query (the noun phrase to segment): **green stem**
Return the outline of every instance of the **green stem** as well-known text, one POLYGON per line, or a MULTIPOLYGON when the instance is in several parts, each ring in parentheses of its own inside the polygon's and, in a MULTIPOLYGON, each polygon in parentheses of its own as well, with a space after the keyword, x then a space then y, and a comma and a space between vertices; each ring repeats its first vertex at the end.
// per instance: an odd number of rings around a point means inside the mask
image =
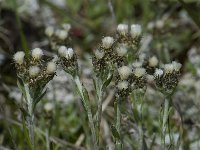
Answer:
POLYGON ((162 121, 162 134, 161 138, 162 142, 162 149, 165 150, 165 138, 167 129, 169 126, 168 121, 169 107, 170 99, 169 99, 166 97, 164 101, 163 115, 162 118, 163 116, 162 121))
POLYGON ((100 149, 98 147, 97 141, 97 138, 95 129, 93 117, 91 109, 91 106, 89 102, 89 98, 87 94, 87 92, 85 88, 82 84, 78 76, 77 75, 74 79, 75 82, 77 87, 82 100, 84 106, 87 114, 90 128, 92 134, 92 138, 94 146, 94 149, 96 150, 100 149))
POLYGON ((46 141, 46 150, 50 150, 49 135, 49 129, 46 129, 46 135, 45 133, 46 141))
POLYGON ((119 138, 121 139, 115 139, 115 149, 118 150, 122 150, 121 134, 121 119, 120 104, 119 99, 117 99, 116 104, 116 114, 115 112, 116 116, 116 129, 119 134, 119 138))
POLYGON ((97 141, 99 145, 100 133, 100 128, 102 113, 102 107, 103 97, 103 93, 101 89, 102 88, 100 88, 98 96, 98 101, 97 116, 97 127, 96 125, 97 133, 97 141))
POLYGON ((24 84, 24 85, 26 96, 28 111, 27 121, 28 127, 27 125, 29 133, 29 137, 31 141, 33 148, 33 149, 35 148, 34 143, 34 120, 33 105, 33 100, 30 94, 29 86, 28 84, 24 84))

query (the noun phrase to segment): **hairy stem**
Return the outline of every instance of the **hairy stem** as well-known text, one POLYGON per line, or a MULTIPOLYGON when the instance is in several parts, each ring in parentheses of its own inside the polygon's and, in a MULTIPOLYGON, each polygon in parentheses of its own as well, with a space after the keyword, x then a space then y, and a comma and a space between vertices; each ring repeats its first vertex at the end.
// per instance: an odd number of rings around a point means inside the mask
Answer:
POLYGON ((162 131, 161 135, 162 133, 161 137, 162 145, 162 149, 165 150, 165 138, 167 130, 167 129, 169 126, 168 118, 169 116, 168 117, 169 111, 169 107, 170 99, 166 98, 165 97, 164 104, 163 108, 164 106, 163 110, 162 123, 162 130, 160 131, 162 131))
MULTIPOLYGON (((116 127, 117 131, 119 134, 119 138, 121 138, 121 115, 120 108, 119 104, 120 106, 119 102, 120 104, 119 99, 117 99, 116 104, 116 113, 115 111, 116 117, 116 127)), ((122 144, 121 139, 116 139, 115 142, 115 149, 118 150, 122 150, 122 144)))
POLYGON ((81 97, 81 99, 87 114, 90 128, 92 134, 92 138, 94 146, 94 149, 96 150, 100 149, 98 147, 97 141, 97 138, 95 128, 93 117, 91 109, 91 104, 90 106, 89 98, 87 94, 87 92, 85 88, 82 84, 78 76, 77 75, 74 79, 75 82, 78 89, 79 93, 81 97))
POLYGON ((33 104, 33 100, 30 94, 30 92, 28 84, 24 84, 24 85, 26 96, 28 111, 27 121, 27 125, 29 133, 29 137, 31 141, 33 148, 34 150, 34 119, 33 104))

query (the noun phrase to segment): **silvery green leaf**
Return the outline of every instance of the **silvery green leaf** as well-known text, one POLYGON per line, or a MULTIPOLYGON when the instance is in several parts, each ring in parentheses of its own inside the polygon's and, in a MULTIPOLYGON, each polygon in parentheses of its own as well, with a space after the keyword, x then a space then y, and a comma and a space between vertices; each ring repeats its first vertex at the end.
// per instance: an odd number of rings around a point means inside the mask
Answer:
POLYGON ((35 107, 39 101, 43 98, 47 91, 46 89, 42 94, 40 94, 35 100, 34 98, 33 105, 33 109, 34 111, 35 107))

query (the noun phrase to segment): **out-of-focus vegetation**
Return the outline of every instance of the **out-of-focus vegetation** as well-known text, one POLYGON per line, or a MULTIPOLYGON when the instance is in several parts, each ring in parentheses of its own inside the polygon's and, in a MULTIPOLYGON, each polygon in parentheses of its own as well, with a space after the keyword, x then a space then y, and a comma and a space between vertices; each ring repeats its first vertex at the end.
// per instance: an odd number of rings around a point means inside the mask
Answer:
MULTIPOLYGON (((200 4, 199 0, 95 0, 0 0, 0 149, 28 149, 22 126, 22 116, 19 107, 22 97, 17 87, 16 74, 15 68, 13 64, 13 54, 21 49, 25 51, 38 47, 44 49, 47 56, 53 56, 56 52, 51 49, 47 37, 44 32, 46 27, 50 26, 59 27, 64 23, 70 23, 72 27, 71 32, 71 44, 74 48, 80 59, 83 72, 82 77, 89 92, 89 96, 94 99, 94 90, 90 77, 91 73, 90 66, 91 56, 104 35, 114 35, 116 28, 119 23, 133 24, 134 23, 141 24, 144 33, 141 45, 140 52, 144 52, 149 55, 156 55, 162 63, 168 63, 174 60, 178 61, 182 63, 181 78, 179 84, 173 97, 173 104, 176 109, 172 111, 171 124, 173 132, 173 138, 177 140, 177 129, 181 129, 180 146, 183 150, 195 149, 200 149, 200 122, 199 115, 200 93, 200 4)), ((79 100, 79 96, 73 90, 74 86, 70 79, 60 69, 53 81, 48 86, 47 94, 38 105, 35 116, 36 120, 36 127, 35 131, 36 137, 35 141, 37 149, 46 149, 46 141, 47 133, 49 133, 50 149, 88 149, 90 143, 86 137, 90 131, 87 123, 87 117, 79 100), (49 103, 54 107, 49 112, 45 109, 49 103), (88 131, 87 135, 82 131, 88 131)), ((163 95, 155 91, 154 85, 147 87, 143 109, 143 120, 144 132, 147 149, 159 149, 160 138, 159 137, 159 117, 160 107, 163 103, 163 95)), ((110 126, 114 117, 113 99, 114 95, 111 87, 106 93, 103 105, 102 127, 102 149, 113 146, 113 138, 110 126)), ((135 122, 129 122, 125 120, 123 125, 124 139, 128 145, 126 149, 134 149, 138 142, 137 135, 137 128, 135 122)), ((169 139, 168 134, 165 138, 169 139)))

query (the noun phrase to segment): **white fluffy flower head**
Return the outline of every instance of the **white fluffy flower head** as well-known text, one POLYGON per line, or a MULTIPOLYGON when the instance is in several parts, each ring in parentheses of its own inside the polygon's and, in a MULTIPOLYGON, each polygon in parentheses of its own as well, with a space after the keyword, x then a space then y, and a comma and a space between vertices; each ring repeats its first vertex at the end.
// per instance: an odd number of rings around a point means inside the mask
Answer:
POLYGON ((108 37, 104 37, 102 40, 102 44, 103 48, 104 48, 108 49, 113 45, 114 41, 113 37, 106 36, 108 37))
POLYGON ((150 58, 149 61, 149 66, 152 67, 156 67, 158 64, 158 60, 156 56, 154 56, 150 58))
POLYGON ((173 61, 172 64, 174 68, 175 71, 180 71, 180 68, 183 66, 181 64, 176 62, 177 61, 173 61))
POLYGON ((17 52, 15 53, 13 58, 15 62, 16 63, 20 65, 22 65, 24 61, 25 53, 22 51, 17 52))
POLYGON ((32 50, 32 57, 37 60, 41 59, 42 55, 43 55, 43 51, 39 48, 36 48, 32 50))
POLYGON ((60 46, 58 50, 58 54, 63 57, 65 57, 66 56, 67 48, 66 46, 60 46))
POLYGON ((65 30, 56 30, 56 33, 55 33, 57 37, 61 40, 65 40, 68 36, 68 32, 65 30))
POLYGON ((126 24, 119 24, 117 27, 117 32, 118 30, 119 34, 125 36, 128 32, 128 25, 126 24))
POLYGON ((71 30, 71 25, 67 23, 63 24, 62 27, 66 30, 64 31, 69 32, 70 28, 71 30))
POLYGON ((139 37, 141 34, 142 33, 142 29, 140 25, 138 24, 133 24, 131 25, 131 29, 130 33, 132 37, 132 38, 139 37))
POLYGON ((172 64, 166 64, 165 63, 164 68, 166 74, 171 73, 174 71, 174 65, 172 64))
POLYGON ((120 76, 121 79, 124 80, 126 79, 131 75, 132 71, 130 67, 126 66, 121 66, 123 67, 118 68, 118 72, 120 76))
POLYGON ((122 81, 118 83, 117 88, 120 90, 126 90, 128 87, 128 82, 126 81, 122 81))
POLYGON ((68 48, 66 52, 65 58, 67 59, 71 59, 72 58, 74 54, 74 50, 72 48, 68 48))
POLYGON ((31 77, 35 77, 39 74, 40 70, 41 69, 37 66, 31 66, 29 69, 29 74, 31 77))
POLYGON ((161 77, 163 74, 164 73, 162 69, 160 69, 156 68, 154 75, 156 77, 161 77))
POLYGON ((53 62, 48 62, 46 70, 47 74, 53 74, 56 70, 56 64, 53 62))
POLYGON ((96 50, 95 53, 95 57, 98 59, 102 59, 104 55, 104 52, 102 52, 98 50, 96 50))
POLYGON ((121 57, 126 55, 128 50, 127 49, 125 46, 120 46, 116 48, 116 49, 118 56, 122 56, 121 57))
POLYGON ((132 64, 134 68, 138 68, 142 67, 142 62, 138 61, 134 61, 136 62, 132 62, 134 63, 132 64))
POLYGON ((46 103, 44 106, 44 110, 47 112, 49 112, 53 110, 54 108, 54 104, 50 102, 46 103))
POLYGON ((50 37, 54 34, 54 28, 52 26, 48 26, 45 30, 45 34, 50 37))
POLYGON ((146 70, 143 68, 136 68, 134 71, 134 75, 139 78, 145 75, 146 74, 146 70))

